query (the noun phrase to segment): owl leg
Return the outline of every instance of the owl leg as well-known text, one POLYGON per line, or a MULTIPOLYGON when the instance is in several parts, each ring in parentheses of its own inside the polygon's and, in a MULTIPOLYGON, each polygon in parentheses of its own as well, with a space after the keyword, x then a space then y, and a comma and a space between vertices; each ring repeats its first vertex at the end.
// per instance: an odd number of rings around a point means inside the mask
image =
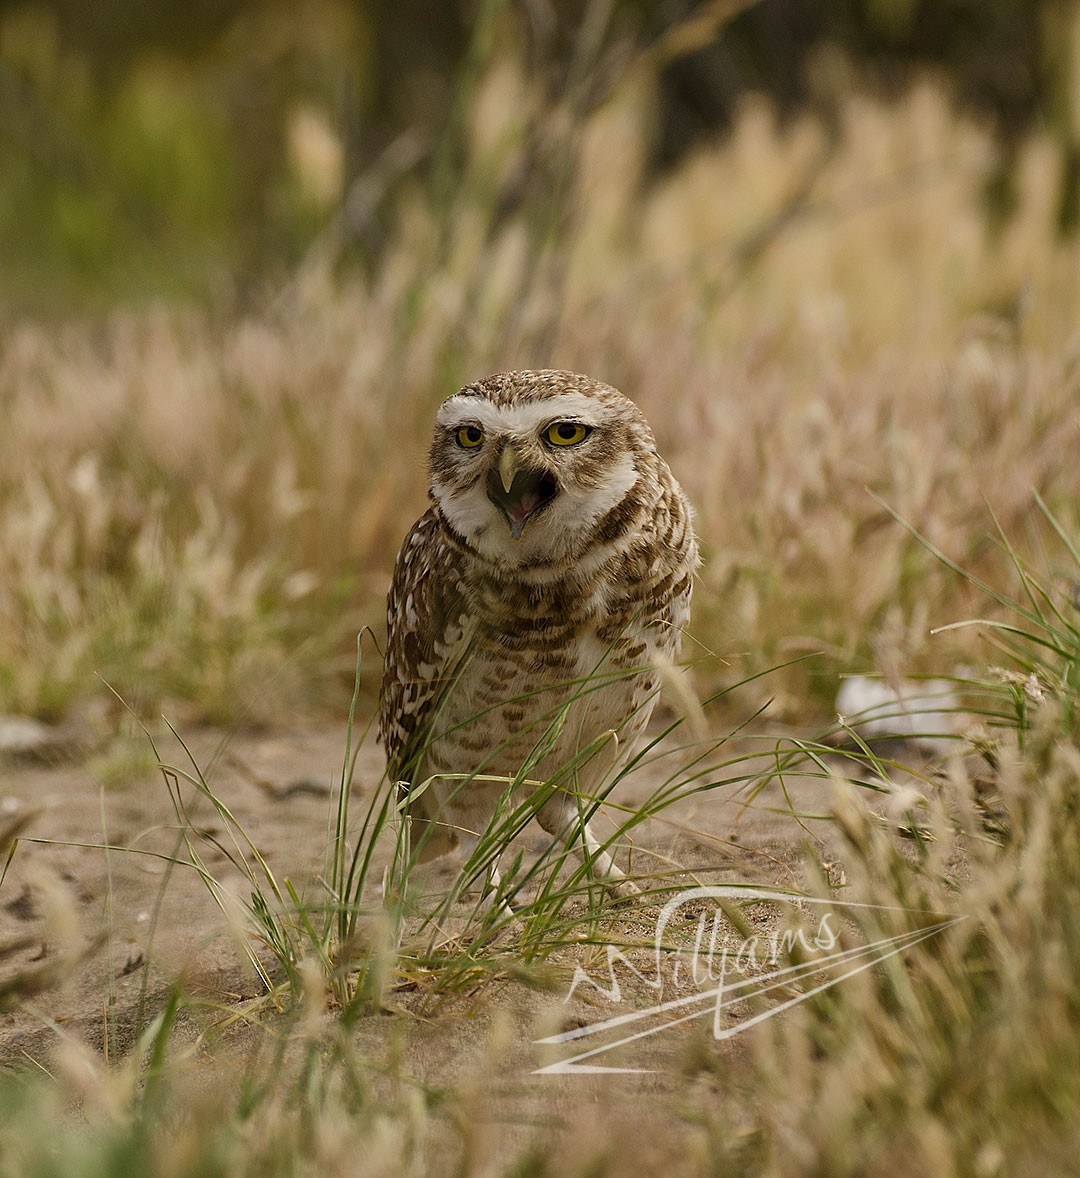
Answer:
POLYGON ((639 889, 614 862, 611 856, 600 844, 587 821, 583 821, 575 808, 567 801, 559 805, 542 807, 537 813, 537 821, 543 829, 572 850, 582 853, 578 840, 585 845, 583 857, 593 878, 601 882, 612 895, 622 898, 638 894, 639 889))

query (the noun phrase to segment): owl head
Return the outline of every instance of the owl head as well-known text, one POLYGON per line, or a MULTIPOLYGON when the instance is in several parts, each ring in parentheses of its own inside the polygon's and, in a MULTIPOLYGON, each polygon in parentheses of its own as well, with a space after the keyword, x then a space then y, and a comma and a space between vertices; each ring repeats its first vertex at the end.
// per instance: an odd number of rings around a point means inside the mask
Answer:
POLYGON ((545 563, 573 556, 595 543, 611 513, 616 512, 635 486, 656 446, 649 425, 637 407, 614 388, 573 372, 544 370, 501 373, 469 385, 446 400, 437 413, 430 455, 431 495, 448 524, 483 556, 497 563, 514 566, 545 563))

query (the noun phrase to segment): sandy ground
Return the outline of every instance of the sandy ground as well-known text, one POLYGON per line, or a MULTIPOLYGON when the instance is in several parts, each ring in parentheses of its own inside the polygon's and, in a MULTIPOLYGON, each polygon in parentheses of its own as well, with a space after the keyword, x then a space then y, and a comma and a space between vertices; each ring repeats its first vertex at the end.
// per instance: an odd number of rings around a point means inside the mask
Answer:
MULTIPOLYGON (((46 763, 11 757, 0 763, 0 817, 32 816, 0 888, 0 980, 17 972, 44 968, 75 946, 82 958, 24 1008, 0 1016, 0 1067, 46 1065, 60 1035, 72 1035, 115 1058, 129 1050, 134 1036, 161 1007, 175 982, 205 1001, 206 1016, 188 1030, 196 1038, 225 1014, 259 998, 264 989, 238 947, 237 938, 195 871, 160 858, 178 853, 176 816, 160 774, 148 763, 123 785, 102 786, 101 753, 46 763)), ((403 986, 389 996, 396 1013, 364 1016, 356 1027, 357 1045, 375 1061, 398 1057, 418 1080, 473 1094, 484 1115, 505 1127, 530 1122, 529 1108, 544 1084, 545 1116, 554 1110, 569 1123, 580 1117, 581 1101, 568 1095, 565 1077, 533 1074, 588 1047, 588 1043, 538 1044, 538 1039, 658 1003, 657 990, 620 967, 620 1003, 585 982, 566 1002, 570 969, 555 970, 548 990, 508 980, 437 998, 419 986, 403 986), (499 1101, 487 1099, 496 1079, 499 1101)), ((812 775, 786 779, 787 799, 775 784, 751 802, 736 786, 725 786, 683 801, 636 831, 633 871, 682 868, 687 882, 726 880, 798 889, 810 865, 838 881, 843 870, 831 822, 791 817, 789 803, 806 814, 827 814, 833 783, 812 775)), ((215 788, 281 881, 287 878, 308 895, 317 894, 327 841, 331 786, 340 776, 345 730, 330 727, 266 734, 193 733, 188 744, 215 788)), ((626 1090, 644 1099, 685 1079, 686 1060, 697 1052, 738 1054, 740 1041, 711 1042, 708 1017, 608 1052, 593 1063, 643 1070, 626 1090)), ((357 817, 383 771, 380 750, 369 743, 357 755, 353 812, 357 817)), ((648 943, 656 926, 657 909, 614 915, 609 935, 648 943)), ((667 756, 660 765, 640 770, 619 789, 620 803, 646 796, 673 761, 667 756)), ((201 842, 207 868, 225 888, 243 883, 223 853, 201 842)), ((209 836, 224 834, 222 821, 204 800, 192 813, 195 826, 209 836)), ((436 893, 456 868, 449 858, 430 865, 425 883, 436 893)), ((598 948, 583 956, 589 976, 608 986, 604 952, 598 948)), ((535 827, 520 837, 527 856, 542 851, 546 837, 535 827)), ((164 761, 185 765, 184 750, 169 736, 160 745, 164 761)), ((627 1077, 575 1076, 569 1086, 627 1082, 627 1077)), ((252 1049, 250 1040, 236 1027, 230 1033, 237 1053, 252 1049)), ((746 754, 748 746, 725 747, 713 760, 746 754)), ((665 998, 682 991, 666 976, 665 998)), ((696 908, 679 914, 692 927, 696 908)), ((648 953, 634 958, 644 973, 648 953)))

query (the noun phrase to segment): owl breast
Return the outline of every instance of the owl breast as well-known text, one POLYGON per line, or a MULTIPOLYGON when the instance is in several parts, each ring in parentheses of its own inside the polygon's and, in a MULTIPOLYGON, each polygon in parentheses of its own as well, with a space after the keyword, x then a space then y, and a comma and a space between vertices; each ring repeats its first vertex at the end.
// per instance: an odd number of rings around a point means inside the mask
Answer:
POLYGON ((490 587, 488 600, 477 604, 467 625, 475 636, 437 721, 426 763, 432 771, 459 773, 479 768, 482 773, 512 778, 524 770, 530 779, 542 779, 577 760, 581 773, 592 783, 610 769, 619 751, 627 751, 647 721, 658 686, 658 664, 670 662, 675 652, 677 629, 661 622, 641 603, 623 595, 620 608, 610 609, 611 586, 603 583, 591 593, 578 593, 572 606, 561 593, 521 594, 509 586, 490 587))
MULTIPOLYGON (((688 620, 694 547, 684 502, 660 505, 646 483, 635 511, 626 515, 626 532, 612 540, 611 550, 602 561, 582 561, 558 577, 538 568, 530 578, 519 569, 509 573, 476 561, 451 533, 451 543, 460 545, 463 607, 456 628, 470 636, 434 721, 422 771, 430 782, 431 801, 463 831, 480 831, 513 780, 521 792, 554 779, 573 794, 594 792, 630 755, 651 714, 659 690, 661 666, 671 663, 678 650, 681 630, 688 620), (460 787, 460 774, 471 777, 466 788, 460 787)), ((558 826, 558 817, 540 815, 544 826, 558 826)))

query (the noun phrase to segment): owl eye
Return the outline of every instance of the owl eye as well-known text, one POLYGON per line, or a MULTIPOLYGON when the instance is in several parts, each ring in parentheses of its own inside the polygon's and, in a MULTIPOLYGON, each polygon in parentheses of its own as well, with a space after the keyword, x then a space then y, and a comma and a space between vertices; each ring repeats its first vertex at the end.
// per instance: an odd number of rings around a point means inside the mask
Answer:
POLYGON ((482 430, 476 426, 469 425, 461 427, 457 432, 456 439, 458 446, 467 449, 472 449, 480 446, 484 439, 484 435, 482 430))
POLYGON ((583 441, 591 432, 590 427, 574 422, 556 422, 547 428, 544 435, 546 441, 554 446, 573 446, 583 441))

